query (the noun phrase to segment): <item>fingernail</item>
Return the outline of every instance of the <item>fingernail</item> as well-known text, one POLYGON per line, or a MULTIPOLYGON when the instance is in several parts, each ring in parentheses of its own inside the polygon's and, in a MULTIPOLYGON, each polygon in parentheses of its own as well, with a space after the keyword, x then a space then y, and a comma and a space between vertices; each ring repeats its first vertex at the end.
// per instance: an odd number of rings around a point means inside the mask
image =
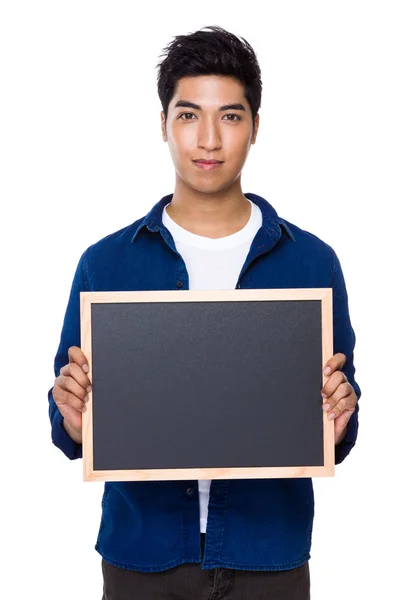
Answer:
POLYGON ((331 372, 331 368, 330 367, 326 367, 324 370, 324 374, 327 375, 331 372))
POLYGON ((323 392, 321 392, 322 397, 326 398, 327 396, 327 394, 323 392))
POLYGON ((328 411, 331 407, 331 405, 330 404, 326 404, 323 406, 323 410, 326 411, 328 411))
POLYGON ((86 364, 85 363, 82 367, 85 373, 86 372, 87 374, 88 370, 88 365, 86 364))
POLYGON ((82 409, 82 412, 86 412, 87 408, 87 407, 85 404, 82 409))
POLYGON ((86 390, 88 393, 91 392, 92 388, 90 384, 86 389, 86 390))
POLYGON ((333 413, 332 413, 328 415, 329 420, 330 420, 334 419, 336 415, 333 413))

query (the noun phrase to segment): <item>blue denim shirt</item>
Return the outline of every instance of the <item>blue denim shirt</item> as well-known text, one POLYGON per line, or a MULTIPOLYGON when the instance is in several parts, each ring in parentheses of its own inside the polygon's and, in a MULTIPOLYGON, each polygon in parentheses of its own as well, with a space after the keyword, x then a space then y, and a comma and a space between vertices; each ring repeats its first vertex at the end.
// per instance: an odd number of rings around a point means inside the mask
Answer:
MULTIPOLYGON (((310 558, 314 505, 312 481, 308 478, 248 479, 212 480, 210 492, 204 561, 200 549, 199 493, 197 481, 105 482, 102 502, 102 516, 95 548, 107 562, 120 567, 149 572, 166 570, 182 563, 202 563, 203 570, 218 567, 249 570, 283 570, 300 566, 310 558)), ((162 198, 146 216, 90 246, 81 257, 76 270, 65 315, 59 347, 54 362, 55 377, 68 361, 68 350, 71 345, 80 346, 80 291, 176 290, 180 293, 189 287, 186 266, 162 220, 163 207, 173 198, 171 194, 162 198)), ((237 288, 268 288, 333 287, 334 353, 343 352, 347 357, 343 370, 359 398, 361 392, 354 378, 353 354, 355 339, 349 316, 347 295, 341 266, 333 249, 315 236, 280 218, 272 206, 259 195, 247 192, 246 197, 258 205, 262 212, 263 222, 254 239, 238 279, 237 288)), ((63 428, 63 419, 53 399, 51 389, 48 394, 53 443, 71 459, 82 458, 82 446, 72 441, 63 428)), ((358 426, 358 406, 348 424, 346 437, 336 448, 336 463, 340 463, 349 453, 356 441, 358 426)))

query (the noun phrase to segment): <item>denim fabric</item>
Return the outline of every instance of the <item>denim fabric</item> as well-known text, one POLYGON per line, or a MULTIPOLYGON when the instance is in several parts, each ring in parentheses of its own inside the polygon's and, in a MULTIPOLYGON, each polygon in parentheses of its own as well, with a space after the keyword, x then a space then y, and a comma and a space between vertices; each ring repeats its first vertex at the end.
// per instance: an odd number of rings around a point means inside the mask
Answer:
MULTIPOLYGON (((225 568, 229 569, 279 571, 298 567, 309 561, 314 510, 314 498, 311 478, 294 479, 251 479, 213 480, 211 486, 204 560, 201 554, 198 481, 105 482, 104 486, 101 519, 96 548, 106 562, 118 567, 147 572, 162 571, 184 563, 201 563, 201 569, 225 568)), ((82 255, 77 266, 64 319, 61 337, 54 364, 55 376, 68 361, 68 348, 73 345, 80 346, 80 291, 179 290, 188 289, 188 275, 184 261, 176 249, 171 235, 162 222, 163 207, 173 199, 170 193, 161 199, 146 216, 90 246, 82 255)), ((280 218, 273 207, 259 195, 247 192, 246 197, 258 205, 262 211, 263 223, 255 237, 238 279, 236 288, 309 288, 332 287, 333 294, 334 353, 343 352, 347 357, 343 370, 359 398, 360 390, 355 380, 353 357, 355 338, 349 316, 347 293, 340 263, 333 249, 315 236, 280 218)), ((51 387, 48 394, 53 443, 70 459, 82 458, 82 446, 72 441, 63 428, 63 419, 53 399, 51 387)), ((355 444, 358 427, 358 405, 349 422, 346 438, 336 447, 336 463, 342 462, 355 444)))

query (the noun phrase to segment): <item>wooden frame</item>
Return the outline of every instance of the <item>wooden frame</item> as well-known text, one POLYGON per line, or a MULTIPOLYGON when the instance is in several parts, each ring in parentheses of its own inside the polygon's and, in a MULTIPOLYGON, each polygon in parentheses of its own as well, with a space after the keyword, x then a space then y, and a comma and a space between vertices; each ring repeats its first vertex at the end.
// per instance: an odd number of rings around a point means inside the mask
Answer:
MULTIPOLYGON (((263 289, 200 291, 137 291, 115 292, 80 292, 81 328, 81 348, 89 363, 89 378, 93 378, 91 325, 91 307, 92 303, 173 302, 241 301, 286 300, 320 300, 322 320, 322 368, 333 354, 332 288, 301 288, 299 289, 263 289)), ((83 481, 131 481, 216 479, 333 476, 335 459, 334 438, 334 422, 327 418, 327 413, 323 412, 324 466, 288 467, 224 468, 202 468, 94 471, 93 466, 93 387, 89 400, 86 404, 87 410, 82 415, 83 473, 83 481)), ((329 378, 323 374, 323 387, 329 378)))

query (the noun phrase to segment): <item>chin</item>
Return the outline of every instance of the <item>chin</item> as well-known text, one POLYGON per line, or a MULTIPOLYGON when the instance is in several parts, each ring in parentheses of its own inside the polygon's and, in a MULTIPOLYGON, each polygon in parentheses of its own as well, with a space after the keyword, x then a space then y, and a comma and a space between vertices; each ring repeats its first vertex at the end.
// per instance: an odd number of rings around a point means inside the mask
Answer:
POLYGON ((193 181, 194 182, 184 180, 184 183, 192 190, 199 193, 204 194, 215 194, 223 191, 227 189, 231 186, 231 182, 216 182, 218 183, 208 181, 206 182, 200 182, 202 181, 197 182, 193 181))

